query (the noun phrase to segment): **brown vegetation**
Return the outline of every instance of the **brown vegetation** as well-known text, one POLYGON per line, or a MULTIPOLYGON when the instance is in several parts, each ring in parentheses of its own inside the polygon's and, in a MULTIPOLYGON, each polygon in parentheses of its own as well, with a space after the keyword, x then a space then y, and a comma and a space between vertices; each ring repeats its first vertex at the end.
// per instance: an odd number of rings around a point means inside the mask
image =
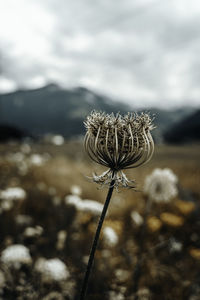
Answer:
MULTIPOLYGON (((102 235, 96 255, 88 291, 88 299, 140 299, 197 299, 200 292, 199 268, 200 264, 200 221, 199 217, 200 207, 200 145, 176 147, 177 146, 157 146, 153 158, 147 165, 128 171, 128 177, 137 181, 138 191, 122 189, 114 193, 104 226, 112 227, 118 236, 118 243, 112 247, 106 244, 102 235), (143 218, 146 199, 142 192, 145 176, 151 173, 154 168, 167 168, 172 169, 179 179, 179 195, 168 204, 153 204, 148 217, 146 231, 142 232, 142 226, 134 222, 130 213, 136 210, 143 218), (138 282, 135 287, 136 270, 137 266, 140 259, 138 282), (143 235, 142 250, 140 240, 143 235)), ((30 149, 18 144, 0 145, 0 190, 15 186, 23 188, 27 194, 27 198, 15 204, 13 208, 2 212, 0 218, 0 250, 2 251, 10 244, 23 244, 29 248, 33 262, 31 266, 23 266, 17 270, 12 270, 0 263, 0 275, 3 274, 5 281, 0 288, 2 299, 65 299, 77 299, 91 244, 98 217, 91 213, 79 211, 74 206, 65 204, 65 196, 70 195, 72 185, 79 185, 82 190, 81 198, 94 200, 103 203, 105 199, 107 188, 100 188, 86 177, 95 172, 99 175, 104 169, 89 160, 82 150, 82 144, 78 142, 69 142, 59 146, 44 144, 33 144, 30 149), (66 264, 70 272, 70 278, 63 283, 56 282, 44 283, 41 277, 34 269, 34 264, 38 257, 53 258, 58 257, 66 264), (15 219, 20 215, 31 216, 29 227, 42 226, 43 234, 29 238, 24 235, 27 224, 18 224, 15 219), (58 247, 58 234, 62 231, 66 231, 66 237, 62 246, 58 247), (43 159, 42 164, 30 160, 32 154, 39 154, 43 159), (22 157, 17 158, 16 153, 23 153, 22 157)))

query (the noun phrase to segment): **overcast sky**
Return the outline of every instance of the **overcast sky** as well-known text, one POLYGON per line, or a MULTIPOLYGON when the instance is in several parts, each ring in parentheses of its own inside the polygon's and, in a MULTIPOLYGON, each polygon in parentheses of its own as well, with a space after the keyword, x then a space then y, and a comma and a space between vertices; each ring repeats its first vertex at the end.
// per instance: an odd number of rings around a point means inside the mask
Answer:
POLYGON ((126 100, 135 106, 154 106, 167 107, 187 105, 200 106, 200 1, 194 0, 100 0, 0 0, 0 92, 12 91, 19 87, 32 88, 39 87, 51 82, 55 82, 66 88, 83 86, 111 97, 115 99, 126 100))

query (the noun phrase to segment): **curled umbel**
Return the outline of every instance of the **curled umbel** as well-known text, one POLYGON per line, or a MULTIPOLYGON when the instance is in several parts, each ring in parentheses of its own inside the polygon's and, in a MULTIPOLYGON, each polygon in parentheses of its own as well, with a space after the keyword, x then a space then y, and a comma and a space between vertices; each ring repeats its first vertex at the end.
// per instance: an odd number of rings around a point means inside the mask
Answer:
POLYGON ((84 123, 87 131, 84 142, 85 150, 93 161, 108 168, 108 170, 99 176, 93 174, 93 180, 98 183, 103 184, 110 184, 111 180, 115 180, 115 186, 134 187, 136 186, 129 184, 134 182, 133 181, 129 181, 126 176, 121 170, 126 169, 135 168, 148 162, 152 157, 154 149, 154 143, 150 132, 154 128, 152 124, 152 120, 149 114, 143 113, 139 114, 133 113, 129 113, 123 117, 119 114, 105 114, 107 113, 93 111, 87 118, 84 123))

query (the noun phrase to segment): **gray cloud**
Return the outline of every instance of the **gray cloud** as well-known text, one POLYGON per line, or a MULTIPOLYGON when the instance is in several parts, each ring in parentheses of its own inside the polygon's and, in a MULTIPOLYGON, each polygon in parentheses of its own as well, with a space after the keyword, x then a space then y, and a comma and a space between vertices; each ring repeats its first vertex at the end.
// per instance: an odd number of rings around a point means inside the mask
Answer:
POLYGON ((164 2, 160 0, 129 0, 117 2, 113 0, 79 0, 75 1, 63 0, 47 0, 42 2, 38 0, 18 0, 19 12, 18 20, 13 20, 13 27, 7 22, 8 18, 12 19, 13 13, 16 8, 10 5, 11 0, 7 0, 4 4, 0 5, 1 10, 4 14, 3 25, 8 32, 1 35, 1 51, 3 59, 2 68, 2 82, 8 90, 10 81, 18 86, 28 86, 40 84, 50 81, 55 81, 66 87, 82 85, 117 99, 123 99, 138 106, 149 106, 153 105, 163 106, 186 105, 189 98, 191 104, 200 105, 199 68, 200 35, 199 34, 200 22, 199 18, 200 6, 195 0, 190 0, 190 6, 186 0, 171 0, 164 2))

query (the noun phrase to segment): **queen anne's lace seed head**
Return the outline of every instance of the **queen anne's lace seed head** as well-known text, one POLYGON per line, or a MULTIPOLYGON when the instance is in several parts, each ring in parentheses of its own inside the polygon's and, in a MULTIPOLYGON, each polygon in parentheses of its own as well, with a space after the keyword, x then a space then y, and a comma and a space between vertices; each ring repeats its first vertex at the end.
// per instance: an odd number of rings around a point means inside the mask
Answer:
POLYGON ((94 175, 94 181, 101 184, 109 184, 114 177, 116 186, 129 186, 130 182, 122 171, 124 169, 134 168, 148 162, 152 157, 154 149, 154 143, 150 132, 153 128, 152 121, 149 115, 144 113, 139 114, 129 113, 124 116, 111 114, 107 114, 100 112, 93 111, 87 118, 84 124, 87 130, 84 143, 86 151, 92 160, 100 164, 109 168, 110 169, 99 176, 94 175))

